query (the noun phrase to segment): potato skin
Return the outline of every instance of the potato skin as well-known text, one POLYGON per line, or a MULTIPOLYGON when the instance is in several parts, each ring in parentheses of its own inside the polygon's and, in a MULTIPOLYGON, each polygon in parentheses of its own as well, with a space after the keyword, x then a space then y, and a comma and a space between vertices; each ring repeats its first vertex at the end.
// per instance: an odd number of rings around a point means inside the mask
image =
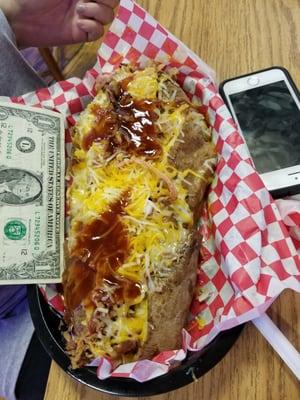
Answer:
MULTIPOLYGON (((151 359, 161 352, 182 348, 182 330, 187 322, 191 303, 195 290, 200 253, 199 251, 201 238, 197 229, 200 215, 205 201, 208 187, 213 177, 216 158, 216 151, 211 139, 211 131, 196 105, 192 104, 184 92, 175 81, 166 80, 167 93, 163 92, 163 96, 171 95, 162 100, 161 108, 152 119, 158 118, 159 112, 170 113, 180 107, 179 130, 174 131, 176 135, 172 148, 167 147, 168 164, 175 181, 178 177, 178 171, 182 172, 180 184, 181 191, 177 193, 176 186, 166 172, 159 175, 162 182, 169 190, 169 196, 162 196, 160 207, 169 207, 179 194, 189 217, 184 220, 180 214, 180 204, 177 212, 166 212, 166 222, 169 219, 182 236, 169 236, 182 238, 178 244, 171 240, 166 247, 166 257, 172 257, 163 269, 159 264, 165 256, 161 255, 156 267, 151 264, 151 274, 145 275, 146 298, 149 310, 143 309, 143 331, 138 324, 135 332, 129 330, 128 338, 122 342, 105 349, 105 356, 110 357, 116 365, 142 359, 151 359), (174 244, 177 251, 167 252, 174 244), (144 327, 147 331, 146 341, 144 327)), ((117 305, 110 291, 108 296, 104 296, 100 283, 95 289, 92 303, 99 310, 97 315, 90 315, 83 304, 74 310, 71 319, 66 313, 65 320, 69 327, 68 332, 64 335, 67 341, 67 349, 71 359, 73 368, 81 367, 97 356, 96 352, 99 338, 112 339, 112 332, 105 330, 111 321, 117 321, 115 309, 117 305), (75 332, 77 342, 73 337, 75 332)), ((119 85, 112 79, 106 89, 111 103, 116 104, 117 89, 121 90, 119 85)), ((135 157, 134 162, 150 169, 152 165, 147 159, 135 157)), ((94 270, 90 266, 84 283, 86 287, 94 270)), ((68 289, 68 272, 70 268, 64 272, 64 286, 68 289)), ((153 174, 161 173, 153 164, 153 174)), ((134 314, 134 309, 128 311, 129 318, 134 314)), ((126 184, 126 178, 122 178, 122 183, 126 184)), ((127 326, 122 320, 120 326, 127 326)), ((147 252, 146 244, 142 251, 147 252)), ((127 120, 132 116, 125 114, 127 120)), ((140 265, 140 261, 135 261, 136 265, 140 265)), ((121 133, 117 130, 116 138, 121 133)), ((162 229, 163 221, 158 228, 162 229)), ((162 117, 162 124, 166 123, 162 117)), ((89 283, 93 286, 94 280, 89 283)), ((139 248, 137 254, 141 253, 139 248)))
POLYGON ((180 349, 182 339, 181 330, 185 326, 196 282, 196 274, 199 254, 198 245, 195 243, 187 249, 180 262, 176 265, 174 265, 169 277, 165 284, 160 291, 150 293, 148 299, 149 299, 148 320, 148 338, 141 350, 138 359, 150 359, 157 354, 166 350, 180 349))
MULTIPOLYGON (((186 186, 188 193, 187 201, 194 215, 194 225, 191 230, 189 240, 183 245, 184 251, 178 262, 171 267, 168 278, 160 285, 160 290, 148 293, 148 337, 138 354, 138 359, 150 359, 157 354, 163 351, 182 348, 182 330, 186 324, 196 282, 197 271, 200 253, 199 251, 201 239, 197 233, 197 224, 206 198, 207 190, 214 174, 214 167, 217 157, 215 148, 208 134, 209 130, 204 122, 202 126, 196 126, 191 121, 189 113, 183 131, 185 140, 177 142, 170 151, 171 158, 175 167, 180 170, 190 169, 196 171, 203 171, 204 180, 190 174, 188 179, 191 184, 186 186), (210 159, 211 165, 204 164, 210 159)), ((183 90, 176 85, 177 91, 177 100, 187 99, 183 90)))

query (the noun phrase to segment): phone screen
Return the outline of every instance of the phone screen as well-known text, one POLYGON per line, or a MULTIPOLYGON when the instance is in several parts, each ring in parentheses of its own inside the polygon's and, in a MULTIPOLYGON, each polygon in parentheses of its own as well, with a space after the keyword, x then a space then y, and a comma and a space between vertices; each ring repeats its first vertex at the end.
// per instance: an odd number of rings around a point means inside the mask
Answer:
POLYGON ((259 173, 264 173, 281 169, 293 166, 300 164, 300 112, 284 80, 230 95, 230 99, 241 129, 248 146, 255 165, 259 173))

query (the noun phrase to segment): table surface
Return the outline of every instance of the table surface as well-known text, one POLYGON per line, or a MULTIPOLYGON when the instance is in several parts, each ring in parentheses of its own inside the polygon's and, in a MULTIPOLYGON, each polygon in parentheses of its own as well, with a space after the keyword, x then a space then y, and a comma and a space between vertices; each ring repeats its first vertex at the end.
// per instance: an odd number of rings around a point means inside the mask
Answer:
MULTIPOLYGON (((139 0, 138 3, 151 13, 160 23, 172 32, 212 67, 216 71, 219 80, 275 65, 281 65, 289 70, 296 83, 300 87, 300 0, 139 0)), ((250 322, 244 330, 237 343, 217 366, 196 382, 174 392, 156 397, 155 400, 241 400, 295 400, 300 398, 299 383, 250 322)), ((67 376, 56 364, 52 364, 44 400, 108 400, 113 398, 95 391, 77 383, 67 376)), ((295 346, 299 349, 300 343, 299 295, 286 290, 270 309, 269 314, 273 320, 295 346)))

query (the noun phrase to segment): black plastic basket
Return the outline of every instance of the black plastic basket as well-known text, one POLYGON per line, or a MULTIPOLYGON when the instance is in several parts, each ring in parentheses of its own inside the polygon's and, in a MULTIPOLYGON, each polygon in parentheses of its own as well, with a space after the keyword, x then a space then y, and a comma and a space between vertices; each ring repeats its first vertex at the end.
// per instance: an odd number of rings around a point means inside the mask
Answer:
POLYGON ((79 382, 99 391, 110 394, 120 396, 134 397, 143 396, 151 396, 166 393, 182 387, 194 381, 202 376, 216 365, 226 354, 234 344, 243 329, 243 325, 234 328, 220 333, 211 343, 202 350, 198 352, 190 352, 187 357, 179 366, 175 367, 166 374, 147 382, 140 383, 132 379, 124 378, 109 378, 105 380, 98 380, 95 367, 86 367, 76 370, 72 370, 70 366, 70 361, 63 348, 63 339, 59 329, 60 319, 59 315, 48 305, 41 293, 37 285, 30 285, 28 288, 28 297, 32 319, 38 336, 43 345, 48 353, 52 358, 66 373, 79 382))

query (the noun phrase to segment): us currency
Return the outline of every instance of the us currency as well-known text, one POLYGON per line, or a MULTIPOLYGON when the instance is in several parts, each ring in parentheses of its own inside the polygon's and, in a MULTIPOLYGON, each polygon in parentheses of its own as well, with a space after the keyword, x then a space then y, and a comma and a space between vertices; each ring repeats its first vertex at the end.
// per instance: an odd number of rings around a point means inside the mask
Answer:
POLYGON ((58 113, 42 109, 0 102, 0 284, 43 283, 55 283, 60 281, 63 267, 64 214, 64 124, 62 116, 58 113))

